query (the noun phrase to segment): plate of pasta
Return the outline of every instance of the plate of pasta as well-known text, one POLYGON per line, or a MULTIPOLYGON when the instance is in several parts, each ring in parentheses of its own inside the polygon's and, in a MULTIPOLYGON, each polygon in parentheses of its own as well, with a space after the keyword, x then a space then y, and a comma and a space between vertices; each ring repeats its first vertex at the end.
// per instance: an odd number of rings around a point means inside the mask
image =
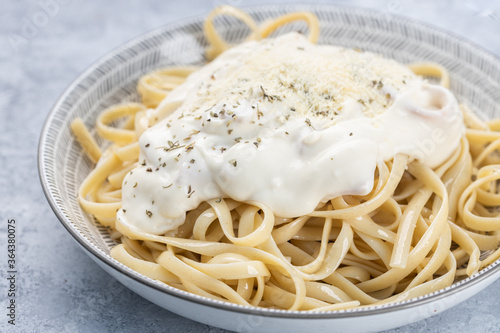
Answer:
POLYGON ((47 118, 39 144, 39 173, 47 199, 63 225, 97 264, 133 291, 172 312, 209 325, 237 331, 302 331, 306 328, 356 332, 381 330, 408 324, 439 313, 479 292, 500 277, 500 60, 479 48, 447 33, 410 20, 369 11, 322 6, 261 7, 244 10, 222 5, 206 16, 163 27, 124 44, 94 64, 70 85, 47 118))

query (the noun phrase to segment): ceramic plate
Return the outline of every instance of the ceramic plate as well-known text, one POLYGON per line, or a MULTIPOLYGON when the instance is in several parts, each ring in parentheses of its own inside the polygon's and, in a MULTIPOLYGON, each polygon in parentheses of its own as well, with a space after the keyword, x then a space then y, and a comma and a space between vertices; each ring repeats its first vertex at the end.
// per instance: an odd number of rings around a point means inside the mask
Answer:
MULTIPOLYGON (((55 213, 68 231, 96 263, 126 286, 149 300, 175 313, 209 325, 237 331, 297 331, 327 329, 331 332, 336 331, 360 332, 387 329, 411 323, 438 313, 472 296, 500 277, 500 261, 496 262, 472 277, 462 280, 443 290, 401 303, 368 308, 322 313, 312 313, 253 308, 217 301, 183 292, 135 272, 110 257, 109 251, 115 244, 106 229, 95 223, 91 216, 82 211, 77 200, 77 188, 94 166, 82 155, 81 148, 70 133, 69 124, 76 117, 81 117, 89 128, 93 128, 97 114, 107 106, 127 100, 139 100, 135 88, 138 77, 156 68, 173 65, 203 64, 206 42, 201 28, 205 18, 201 17, 158 29, 131 41, 113 51, 90 67, 71 84, 58 101, 48 117, 41 136, 39 148, 39 173, 46 196, 55 213)), ((444 65, 451 73, 451 89, 460 100, 479 112, 486 118, 500 117, 500 61, 492 55, 461 39, 423 24, 384 13, 325 6, 277 6, 245 9, 259 22, 291 11, 306 10, 314 12, 319 18, 321 26, 320 43, 360 49, 375 52, 403 63, 418 61, 432 61, 444 65)), ((248 30, 237 20, 220 18, 217 23, 224 36, 232 42, 241 42, 248 30)), ((297 23, 281 28, 279 32, 306 29, 305 24, 297 23)))

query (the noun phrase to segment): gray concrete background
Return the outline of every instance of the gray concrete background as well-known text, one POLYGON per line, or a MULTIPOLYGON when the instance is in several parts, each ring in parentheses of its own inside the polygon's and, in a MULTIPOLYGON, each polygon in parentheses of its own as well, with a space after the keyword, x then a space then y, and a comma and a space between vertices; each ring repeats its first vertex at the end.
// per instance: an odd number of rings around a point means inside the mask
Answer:
MULTIPOLYGON (((9 332, 222 332, 222 330, 194 322, 171 313, 141 298, 121 285, 104 272, 85 255, 55 217, 43 195, 37 173, 37 144, 44 120, 58 97, 76 76, 96 60, 120 44, 157 27, 189 17, 203 15, 216 5, 222 3, 243 6, 271 3, 293 3, 294 1, 202 0, 184 1, 111 1, 47 0, 16 1, 0 0, 0 245, 0 305, 0 332, 9 332), (17 253, 17 315, 15 328, 7 323, 7 223, 9 219, 16 219, 17 253)), ((408 0, 340 1, 313 2, 362 7, 409 16, 451 31, 478 44, 500 56, 500 1, 424 1, 408 0)), ((494 284, 467 301, 437 316, 389 332, 500 332, 500 279, 494 284)))

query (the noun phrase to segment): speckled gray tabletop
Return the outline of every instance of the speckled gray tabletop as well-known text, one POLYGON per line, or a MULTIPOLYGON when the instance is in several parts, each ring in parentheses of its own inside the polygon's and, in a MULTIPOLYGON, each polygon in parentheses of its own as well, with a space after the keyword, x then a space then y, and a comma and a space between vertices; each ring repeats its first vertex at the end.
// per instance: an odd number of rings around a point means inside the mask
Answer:
MULTIPOLYGON (((175 315, 134 294, 109 276, 88 258, 62 226, 51 210, 42 192, 37 172, 37 144, 44 120, 58 97, 72 80, 94 61, 122 43, 159 26, 189 17, 203 15, 216 5, 225 3, 240 6, 285 2, 281 1, 251 1, 247 0, 121 1, 42 0, 19 1, 0 0, 0 253, 1 280, 0 285, 0 332, 219 332, 223 331, 175 315), (8 263, 7 240, 9 220, 15 220, 17 248, 16 255, 16 311, 15 326, 8 324, 8 263)), ((453 32, 476 43, 500 56, 500 0, 466 1, 408 0, 346 1, 315 1, 315 2, 365 7, 415 18, 453 32)), ((455 307, 429 319, 389 332, 500 332, 500 279, 477 295, 455 307)))

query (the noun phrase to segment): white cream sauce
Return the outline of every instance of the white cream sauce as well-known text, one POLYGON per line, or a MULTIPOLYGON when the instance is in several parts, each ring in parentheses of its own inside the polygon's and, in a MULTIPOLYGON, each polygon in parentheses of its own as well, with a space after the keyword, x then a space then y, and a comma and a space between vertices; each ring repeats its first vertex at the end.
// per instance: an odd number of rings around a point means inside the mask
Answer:
POLYGON ((254 200, 269 206, 278 217, 293 217, 310 213, 320 202, 344 194, 363 195, 369 193, 373 186, 375 168, 378 162, 390 160, 398 153, 405 153, 433 168, 444 162, 458 145, 464 130, 461 114, 456 99, 447 89, 428 83, 397 62, 368 53, 323 45, 312 45, 302 35, 291 33, 275 39, 245 43, 222 54, 214 61, 193 74, 155 109, 148 112, 149 120, 163 119, 142 134, 139 141, 141 149, 140 158, 141 165, 128 174, 123 183, 123 207, 117 217, 144 231, 156 234, 173 233, 184 221, 186 213, 208 199, 223 197, 241 201, 254 200))

